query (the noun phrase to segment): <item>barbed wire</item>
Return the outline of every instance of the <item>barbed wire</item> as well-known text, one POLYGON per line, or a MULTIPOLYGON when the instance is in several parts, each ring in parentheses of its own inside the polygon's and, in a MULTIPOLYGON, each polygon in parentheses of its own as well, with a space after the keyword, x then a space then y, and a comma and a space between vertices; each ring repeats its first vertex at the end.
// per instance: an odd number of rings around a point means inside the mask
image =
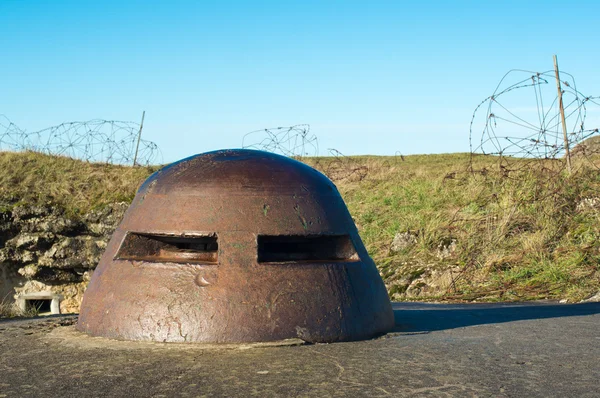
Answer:
MULTIPOLYGON (((92 162, 102 162, 114 164, 133 164, 135 155, 140 124, 132 122, 96 119, 82 122, 68 122, 46 128, 38 131, 28 132, 18 126, 5 116, 0 114, 0 150, 19 151, 29 150, 48 154, 64 156, 92 162)), ((137 165, 148 165, 158 163, 161 159, 160 151, 156 143, 144 139, 140 139, 136 162, 137 165)))
POLYGON ((242 148, 249 149, 256 149, 281 154, 285 156, 299 158, 307 156, 318 156, 319 150, 317 137, 313 134, 310 134, 310 125, 306 124, 299 124, 288 127, 267 128, 250 132, 244 135, 242 139, 242 148))
POLYGON ((367 177, 369 171, 368 166, 353 157, 347 156, 336 149, 330 147, 328 150, 330 157, 318 158, 314 163, 314 167, 321 171, 330 178, 333 182, 346 181, 361 181, 367 177))
POLYGON ((361 181, 368 175, 368 167, 351 157, 346 156, 336 149, 328 148, 329 156, 319 157, 318 137, 310 132, 310 124, 301 124, 292 126, 262 129, 250 132, 244 135, 242 141, 242 148, 257 149, 280 154, 302 160, 319 170, 329 177, 332 181, 337 182, 344 180, 353 181, 361 181))
MULTIPOLYGON (((519 165, 529 167, 529 162, 523 160, 544 159, 553 160, 562 159, 566 151, 559 108, 558 92, 555 83, 555 71, 537 72, 515 69, 506 73, 500 81, 492 95, 483 100, 474 110, 470 125, 470 146, 471 154, 497 155, 502 165, 515 164, 511 160, 518 159, 519 165)), ((586 126, 586 120, 590 107, 600 107, 599 97, 587 96, 578 91, 574 76, 561 70, 561 80, 568 144, 574 155, 590 155, 586 141, 598 133, 598 128, 586 126)), ((560 166, 564 162, 554 163, 560 166)))
MULTIPOLYGON (((469 185, 471 200, 456 211, 447 225, 454 231, 479 231, 471 239, 469 249, 464 251, 463 265, 447 291, 447 298, 456 294, 456 284, 466 283, 472 271, 483 267, 509 267, 512 262, 522 261, 520 256, 532 250, 527 245, 528 240, 512 240, 520 234, 537 233, 547 217, 556 222, 552 237, 544 241, 544 253, 552 252, 554 243, 559 241, 557 237, 568 232, 568 224, 578 212, 582 202, 589 194, 588 188, 598 174, 600 147, 599 128, 588 124, 600 124, 600 98, 586 95, 578 90, 574 76, 560 70, 560 81, 567 133, 567 141, 574 167, 570 169, 566 161, 566 147, 563 133, 555 71, 535 72, 524 70, 511 70, 504 75, 491 95, 480 102, 473 112, 469 134, 471 156, 468 170, 452 171, 443 178, 443 184, 469 185), (513 258, 504 255, 501 241, 513 245, 522 245, 513 258), (490 256, 484 253, 499 253, 497 258, 490 256), (587 122, 588 116, 592 116, 592 123, 587 122)), ((495 291, 501 295, 511 291, 513 282, 506 281, 503 288, 495 291)), ((478 295, 483 296, 491 292, 483 290, 478 295)))

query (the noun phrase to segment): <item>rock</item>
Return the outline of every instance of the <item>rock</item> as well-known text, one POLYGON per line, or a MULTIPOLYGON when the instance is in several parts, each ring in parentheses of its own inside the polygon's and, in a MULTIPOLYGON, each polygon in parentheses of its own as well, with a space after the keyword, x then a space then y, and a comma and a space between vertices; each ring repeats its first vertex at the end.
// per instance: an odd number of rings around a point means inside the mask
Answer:
POLYGON ((0 203, 0 233, 5 233, 13 229, 13 220, 12 213, 9 209, 3 208, 2 208, 0 203))
POLYGON ((4 263, 10 263, 13 257, 14 249, 5 247, 6 248, 0 249, 0 265, 4 263))
POLYGON ((94 210, 87 214, 83 219, 87 226, 88 231, 97 236, 110 236, 114 231, 120 222, 129 205, 123 202, 116 203, 99 210, 94 210))
POLYGON ((37 261, 38 257, 38 253, 33 251, 22 250, 18 250, 12 247, 7 246, 0 250, 0 263, 24 264, 28 264, 37 261))
POLYGON ((47 283, 56 284, 62 284, 77 283, 82 282, 83 278, 79 275, 71 270, 64 270, 55 268, 45 267, 39 267, 37 273, 34 278, 39 281, 47 283))
POLYGON ((38 232, 45 232, 63 235, 74 235, 82 231, 83 227, 82 222, 65 216, 63 211, 57 207, 52 208, 43 206, 17 206, 12 210, 13 221, 16 227, 23 232, 35 233, 38 232))
POLYGON ((443 238, 439 243, 437 249, 436 256, 440 259, 444 259, 449 258, 453 256, 456 250, 457 245, 456 244, 456 239, 452 238, 443 238))
POLYGON ((18 235, 14 238, 7 241, 6 246, 12 247, 16 249, 23 250, 46 250, 51 247, 53 242, 56 238, 55 234, 48 233, 41 233, 35 234, 23 233, 18 235))
POLYGON ((18 222, 22 232, 27 232, 34 233, 43 232, 64 235, 75 235, 83 230, 83 224, 75 220, 56 215, 51 215, 45 218, 31 218, 24 220, 18 222))
POLYGON ((106 246, 106 242, 99 239, 88 236, 80 236, 76 237, 65 237, 51 247, 39 260, 39 264, 47 267, 60 268, 95 268, 102 254, 103 250, 106 246))
POLYGON ((12 205, 18 202, 18 198, 5 205, 0 202, 0 297, 12 297, 22 293, 50 292, 62 295, 64 299, 60 304, 61 312, 77 312, 85 289, 98 262, 107 245, 111 235, 118 225, 128 207, 128 203, 117 203, 89 213, 80 218, 69 217, 61 207, 38 205, 12 205))
POLYGON ((413 246, 417 243, 417 235, 409 231, 405 232, 400 232, 395 235, 390 248, 390 251, 394 253, 404 250, 413 246))
POLYGON ((89 282, 91 279, 94 273, 94 270, 88 270, 84 272, 83 272, 81 276, 82 280, 85 282, 89 282))
POLYGON ((40 267, 37 267, 39 266, 32 264, 30 264, 18 270, 19 274, 28 278, 32 278, 38 274, 40 267))
POLYGON ((63 270, 54 268, 39 266, 31 264, 19 269, 17 273, 29 279, 34 279, 38 281, 55 284, 76 283, 84 281, 83 272, 80 276, 75 272, 71 270, 63 270))
POLYGON ((600 302, 600 290, 599 292, 585 300, 581 301, 582 303, 593 302, 600 302))
POLYGON ((52 209, 48 207, 39 205, 24 205, 22 206, 15 206, 12 210, 12 216, 16 222, 18 222, 33 218, 39 218, 48 215, 52 213, 52 209))
POLYGON ((587 198, 583 198, 577 203, 576 208, 577 212, 582 212, 588 210, 598 210, 600 207, 600 198, 598 197, 589 197, 587 198))
POLYGON ((45 220, 37 224, 37 230, 45 232, 50 232, 55 234, 68 235, 72 235, 76 234, 84 229, 84 227, 82 223, 73 219, 56 216, 45 220))
POLYGON ((432 264, 405 264, 404 267, 400 267, 393 276, 396 278, 388 278, 386 285, 392 300, 418 299, 423 296, 427 296, 442 295, 453 289, 455 280, 459 277, 461 269, 457 266, 437 268, 432 264))
POLYGON ((11 221, 4 220, 0 219, 0 234, 5 234, 13 229, 13 225, 11 221))

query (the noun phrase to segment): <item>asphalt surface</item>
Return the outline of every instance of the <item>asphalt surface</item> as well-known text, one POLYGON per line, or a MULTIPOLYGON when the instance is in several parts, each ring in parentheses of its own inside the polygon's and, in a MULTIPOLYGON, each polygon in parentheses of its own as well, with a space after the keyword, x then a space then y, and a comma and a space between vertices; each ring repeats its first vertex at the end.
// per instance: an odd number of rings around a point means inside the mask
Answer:
POLYGON ((380 338, 361 342, 307 345, 297 340, 270 346, 236 345, 219 346, 123 342, 89 337, 75 331, 72 325, 76 317, 49 317, 30 320, 0 320, 0 397, 110 397, 231 396, 368 397, 403 396, 558 397, 600 397, 600 303, 574 304, 466 304, 462 305, 395 303, 396 331, 380 338))

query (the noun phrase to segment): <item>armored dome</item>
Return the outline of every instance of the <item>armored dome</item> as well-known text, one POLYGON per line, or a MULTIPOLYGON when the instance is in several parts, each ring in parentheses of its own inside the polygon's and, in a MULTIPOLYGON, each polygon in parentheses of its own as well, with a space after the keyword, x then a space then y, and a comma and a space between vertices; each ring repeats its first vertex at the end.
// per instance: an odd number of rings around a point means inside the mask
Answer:
POLYGON ((392 309, 383 283, 359 236, 353 221, 335 185, 320 172, 296 160, 266 152, 250 150, 222 150, 194 156, 172 164, 155 173, 144 182, 118 228, 114 233, 85 293, 77 328, 91 335, 119 339, 176 342, 259 342, 298 337, 311 342, 329 342, 365 339, 390 331, 394 324, 392 309))

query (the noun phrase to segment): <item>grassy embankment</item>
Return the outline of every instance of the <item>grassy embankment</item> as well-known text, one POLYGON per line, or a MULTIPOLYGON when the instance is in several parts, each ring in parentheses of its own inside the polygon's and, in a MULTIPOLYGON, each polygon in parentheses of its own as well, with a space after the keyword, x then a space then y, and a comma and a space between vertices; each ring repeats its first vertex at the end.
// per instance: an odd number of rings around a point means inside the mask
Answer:
MULTIPOLYGON (((477 156, 474 166, 475 173, 467 172, 469 156, 464 154, 399 156, 397 157, 345 157, 344 162, 331 158, 307 159, 306 162, 332 174, 358 226, 364 242, 380 270, 393 299, 510 301, 547 298, 577 301, 585 298, 600 290, 600 171, 579 165, 579 171, 571 175, 543 173, 538 166, 507 174, 498 171, 497 159, 477 156), (390 252, 390 245, 397 232, 409 232, 417 242, 396 253, 390 252), (339 173, 340 167, 368 169, 362 181, 353 173, 339 173), (450 252, 440 256, 440 248, 446 247, 454 241, 450 252), (445 282, 435 281, 435 275, 442 275, 445 282)), ((0 200, 11 206, 27 203, 58 204, 75 216, 116 201, 131 201, 139 184, 157 168, 137 168, 86 163, 74 160, 31 153, 0 153, 0 200)))
POLYGON ((63 207, 68 214, 76 216, 115 202, 130 202, 133 198, 138 187, 145 178, 161 167, 137 167, 119 166, 95 163, 89 163, 64 157, 51 156, 30 152, 19 153, 7 152, 0 152, 0 205, 41 204, 57 205, 63 207))

